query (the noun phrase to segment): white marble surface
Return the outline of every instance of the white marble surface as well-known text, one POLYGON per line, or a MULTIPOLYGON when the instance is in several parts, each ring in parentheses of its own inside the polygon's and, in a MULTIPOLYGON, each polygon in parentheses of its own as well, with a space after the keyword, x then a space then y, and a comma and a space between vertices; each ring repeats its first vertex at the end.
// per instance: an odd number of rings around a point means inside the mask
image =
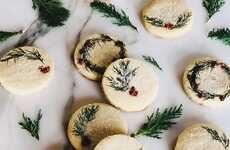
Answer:
MULTIPOLYGON (((87 80, 80 75, 73 65, 71 55, 74 46, 79 36, 79 32, 82 28, 90 12, 89 8, 86 0, 64 0, 65 6, 71 10, 72 15, 63 27, 52 29, 49 33, 35 41, 34 45, 47 50, 54 60, 56 69, 54 77, 47 87, 41 91, 32 95, 22 96, 16 96, 9 93, 0 87, 0 150, 55 150, 72 149, 67 142, 65 134, 65 123, 72 111, 81 105, 96 101, 106 102, 105 98, 98 83, 87 80), (41 122, 40 141, 37 141, 29 136, 27 132, 21 130, 17 123, 21 118, 22 112, 33 117, 40 107, 43 112, 43 118, 41 122)), ((156 101, 149 108, 144 111, 136 113, 123 113, 128 122, 130 132, 134 131, 142 124, 145 119, 145 115, 153 111, 158 107, 162 108, 178 104, 184 104, 184 110, 183 117, 178 120, 178 124, 163 134, 163 138, 159 140, 143 137, 138 137, 138 140, 143 143, 146 150, 169 150, 173 149, 176 138, 183 128, 197 122, 211 122, 223 128, 226 132, 230 134, 230 124, 229 109, 230 105, 215 109, 206 108, 198 105, 190 101, 182 90, 181 83, 181 75, 186 64, 195 57, 203 55, 215 56, 230 64, 230 47, 225 46, 219 42, 210 40, 206 38, 207 31, 214 27, 229 26, 230 22, 229 12, 230 6, 230 1, 226 0, 226 4, 220 13, 216 14, 206 25, 205 20, 205 11, 201 4, 201 0, 188 0, 189 5, 193 8, 195 21, 191 32, 180 38, 172 40, 160 39, 149 34, 143 27, 139 18, 140 12, 146 0, 113 0, 113 3, 122 8, 128 13, 132 21, 138 28, 139 32, 136 43, 130 42, 129 34, 135 37, 135 34, 125 30, 125 28, 119 29, 105 19, 96 20, 95 24, 90 21, 95 26, 90 25, 86 26, 83 31, 81 37, 85 34, 105 31, 108 34, 120 33, 117 36, 128 41, 129 57, 141 58, 142 54, 154 56, 162 67, 163 71, 155 70, 160 82, 160 89, 156 101)), ((0 0, 0 30, 10 31, 24 29, 36 19, 36 13, 33 12, 31 0, 0 0)), ((4 43, 0 43, 1 50, 11 47, 16 43, 20 36, 17 36, 4 43)))

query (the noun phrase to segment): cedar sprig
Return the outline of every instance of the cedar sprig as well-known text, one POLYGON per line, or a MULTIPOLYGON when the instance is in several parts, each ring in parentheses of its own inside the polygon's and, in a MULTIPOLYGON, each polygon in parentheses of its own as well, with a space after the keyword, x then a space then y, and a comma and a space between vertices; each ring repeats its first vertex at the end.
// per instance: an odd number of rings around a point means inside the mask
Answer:
POLYGON ((156 66, 159 70, 163 70, 154 58, 149 56, 142 56, 144 60, 153 65, 154 66, 156 66))
POLYGON ((205 126, 202 126, 202 128, 203 128, 211 135, 213 140, 216 140, 221 143, 224 147, 226 150, 229 146, 230 142, 225 133, 224 132, 222 136, 220 135, 219 134, 215 129, 212 129, 205 126))
POLYGON ((44 60, 38 50, 28 51, 30 50, 25 50, 21 48, 17 48, 15 49, 14 49, 8 52, 5 57, 0 58, 0 62, 8 62, 8 61, 13 59, 15 63, 18 59, 25 57, 23 58, 27 58, 29 60, 38 60, 43 63, 44 63, 44 60))
POLYGON ((99 109, 99 106, 97 105, 91 105, 93 106, 86 107, 82 109, 80 115, 79 113, 78 118, 75 122, 74 125, 73 134, 77 136, 85 136, 85 130, 87 126, 87 124, 91 121, 95 119, 95 116, 99 109))
POLYGON ((22 32, 23 31, 16 32, 12 32, 0 31, 0 42, 2 42, 8 39, 13 36, 18 35, 16 34, 21 34, 22 32))
POLYGON ((69 10, 63 7, 62 1, 58 0, 32 0, 33 4, 33 9, 37 10, 38 12, 39 19, 48 26, 51 27, 55 27, 64 25, 64 22, 69 18, 70 14, 69 10))
POLYGON ((159 19, 160 18, 152 17, 153 18, 146 16, 144 16, 144 20, 153 25, 159 27, 163 27, 164 25, 164 24, 163 20, 159 19))
POLYGON ((40 124, 40 120, 42 119, 42 115, 41 108, 38 113, 37 118, 34 120, 32 120, 32 119, 28 117, 23 113, 22 118, 23 116, 23 120, 18 123, 21 127, 22 129, 26 130, 30 133, 32 137, 37 138, 35 139, 39 140, 39 136, 40 124))
POLYGON ((209 32, 208 37, 213 38, 211 39, 216 39, 222 41, 225 45, 229 45, 230 47, 230 29, 226 28, 221 28, 217 29, 213 29, 213 30, 209 32))
POLYGON ((188 12, 185 12, 179 16, 176 23, 174 28, 179 28, 184 26, 190 21, 192 14, 189 10, 188 12))
POLYGON ((151 115, 147 117, 147 120, 138 131, 134 134, 131 135, 134 137, 140 135, 142 135, 158 139, 159 139, 163 138, 159 135, 163 133, 163 130, 168 130, 171 126, 176 124, 175 120, 174 122, 173 120, 180 117, 182 114, 183 108, 182 103, 180 106, 176 106, 168 108, 167 108, 162 112, 159 111, 159 107, 156 112, 157 113, 152 113, 151 115))
POLYGON ((106 2, 102 2, 98 0, 94 0, 90 5, 92 9, 97 11, 103 14, 105 16, 103 17, 112 18, 114 19, 113 24, 115 24, 119 26, 128 26, 132 28, 137 31, 137 27, 134 26, 129 19, 129 16, 121 9, 122 10, 117 10, 114 5, 105 3, 106 2))
POLYGON ((135 76, 138 69, 139 68, 135 68, 131 69, 129 66, 131 61, 121 60, 118 66, 113 66, 113 70, 115 77, 110 76, 105 78, 109 79, 108 80, 110 84, 109 86, 117 91, 121 91, 123 92, 128 90, 130 85, 129 85, 133 77, 135 76))
POLYGON ((215 13, 219 12, 221 7, 225 4, 225 0, 203 0, 203 5, 206 9, 208 13, 208 18, 210 19, 215 13))

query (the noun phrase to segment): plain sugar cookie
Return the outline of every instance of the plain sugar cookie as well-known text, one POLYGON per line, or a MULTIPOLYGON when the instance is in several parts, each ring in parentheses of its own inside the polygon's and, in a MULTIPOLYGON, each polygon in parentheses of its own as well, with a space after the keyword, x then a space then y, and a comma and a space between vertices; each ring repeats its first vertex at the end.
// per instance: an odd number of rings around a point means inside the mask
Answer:
POLYGON ((87 78, 93 80, 100 80, 107 66, 108 66, 114 61, 118 59, 127 57, 127 51, 124 43, 118 40, 115 40, 108 36, 103 34, 94 34, 80 41, 76 48, 74 56, 75 63, 80 73, 84 75, 87 78))
POLYGON ((148 31, 154 35, 164 38, 173 38, 178 37, 183 35, 190 30, 192 26, 193 18, 192 12, 188 7, 185 2, 185 0, 152 0, 150 4, 149 4, 143 9, 142 14, 142 19, 143 23, 148 31))
POLYGON ((109 66, 105 72, 103 77, 102 84, 104 92, 110 103, 124 111, 140 111, 144 109, 153 102, 155 98, 158 91, 158 82, 155 75, 154 71, 150 65, 142 61, 130 58, 122 59, 116 61, 109 66))
POLYGON ((228 65, 221 61, 214 58, 206 57, 205 58, 201 58, 194 60, 190 65, 189 64, 185 70, 183 77, 183 83, 184 89, 188 96, 194 101, 200 104, 211 106, 215 106, 218 104, 225 103, 229 102, 230 98, 230 69, 228 65))
POLYGON ((143 147, 136 139, 126 135, 112 135, 114 136, 110 136, 104 139, 100 142, 99 143, 95 148, 94 150, 143 150, 143 147))
POLYGON ((15 94, 27 94, 35 92, 41 89, 46 86, 54 71, 54 67, 52 59, 50 57, 45 51, 38 48, 26 46, 27 47, 21 47, 13 49, 8 52, 0 58, 0 82, 3 87, 9 91, 15 94))
POLYGON ((67 134, 68 132, 68 137, 72 145, 78 150, 91 149, 100 141, 106 137, 111 135, 120 134, 126 134, 128 133, 128 129, 127 124, 123 118, 119 110, 116 109, 106 104, 98 103, 94 103, 82 107, 77 110, 72 116, 69 122, 68 129, 67 134))
POLYGON ((227 135, 221 130, 214 126, 209 124, 196 124, 187 128, 178 136, 177 143, 176 142, 175 150, 229 150, 229 139, 227 135))

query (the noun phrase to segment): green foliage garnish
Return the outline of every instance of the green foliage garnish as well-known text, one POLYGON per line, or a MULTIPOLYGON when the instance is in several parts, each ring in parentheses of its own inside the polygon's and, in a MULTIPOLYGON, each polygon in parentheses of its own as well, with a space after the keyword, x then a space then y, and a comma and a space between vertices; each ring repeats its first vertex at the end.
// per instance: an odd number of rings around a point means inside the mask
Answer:
POLYGON ((158 27, 162 27, 166 28, 170 30, 177 28, 180 28, 184 26, 190 21, 192 14, 191 12, 184 12, 184 13, 180 15, 177 19, 176 23, 174 24, 169 22, 165 22, 165 21, 159 18, 153 17, 144 16, 144 20, 148 23, 154 26, 158 27))
POLYGON ((226 28, 222 28, 218 29, 213 29, 213 30, 209 32, 208 37, 213 38, 211 39, 216 39, 222 41, 225 45, 229 45, 230 47, 230 29, 226 28))
POLYGON ((151 115, 147 117, 147 120, 137 132, 137 133, 130 135, 133 136, 143 135, 158 139, 161 139, 160 133, 161 135, 163 132, 163 130, 167 130, 173 125, 177 123, 173 121, 173 120, 180 117, 182 115, 182 111, 183 111, 182 105, 178 106, 167 108, 162 112, 159 111, 159 107, 156 112, 157 113, 152 113, 151 115))
POLYGON ((207 132, 212 136, 213 140, 216 140, 220 142, 224 147, 226 150, 229 146, 229 144, 230 142, 225 133, 224 132, 222 136, 218 135, 220 134, 215 130, 204 126, 202 128, 206 129, 207 132))
POLYGON ((126 13, 122 10, 120 10, 120 11, 116 9, 114 5, 110 4, 106 4, 105 2, 102 2, 98 0, 94 0, 90 5, 92 9, 97 11, 105 15, 104 16, 104 17, 111 18, 115 19, 114 20, 113 24, 115 24, 119 26, 129 26, 135 30, 137 31, 137 28, 130 22, 129 18, 126 13))
POLYGON ((38 60, 42 62, 43 64, 44 62, 44 60, 39 52, 40 51, 35 50, 31 51, 22 49, 23 48, 17 48, 15 49, 14 49, 8 52, 5 57, 0 58, 0 62, 7 62, 12 59, 16 62, 19 59, 24 57, 30 60, 38 60))
POLYGON ((26 130, 30 133, 32 137, 37 138, 35 139, 39 140, 39 135, 40 125, 40 121, 42 117, 42 115, 41 110, 39 110, 36 120, 32 120, 32 119, 28 117, 23 113, 23 120, 18 123, 21 127, 22 129, 26 130))
POLYGON ((113 78, 112 76, 106 77, 109 81, 110 83, 110 85, 108 85, 117 91, 126 91, 130 88, 129 85, 129 84, 132 79, 136 74, 138 68, 130 69, 129 67, 130 61, 128 60, 129 61, 123 60, 122 59, 119 63, 119 66, 113 66, 113 71, 115 76, 113 78))
POLYGON ((146 61, 157 67, 159 70, 163 70, 162 69, 154 58, 149 56, 142 56, 144 59, 146 61))
POLYGON ((69 10, 65 8, 62 6, 62 2, 59 0, 32 0, 33 4, 33 8, 38 11, 39 17, 40 20, 48 26, 51 27, 55 27, 64 25, 64 22, 69 18, 70 14, 69 10))
POLYGON ((22 33, 22 31, 16 32, 10 32, 0 31, 0 42, 2 42, 6 40, 15 35, 22 33))
POLYGON ((215 13, 219 12, 221 7, 225 4, 225 0, 203 0, 203 5, 206 9, 208 13, 208 18, 210 19, 215 13))
POLYGON ((80 115, 79 113, 78 118, 75 123, 73 131, 72 131, 74 135, 79 136, 85 136, 85 130, 87 126, 87 124, 91 121, 95 119, 95 116, 99 109, 99 106, 97 105, 91 105, 93 106, 86 107, 82 109, 80 115))

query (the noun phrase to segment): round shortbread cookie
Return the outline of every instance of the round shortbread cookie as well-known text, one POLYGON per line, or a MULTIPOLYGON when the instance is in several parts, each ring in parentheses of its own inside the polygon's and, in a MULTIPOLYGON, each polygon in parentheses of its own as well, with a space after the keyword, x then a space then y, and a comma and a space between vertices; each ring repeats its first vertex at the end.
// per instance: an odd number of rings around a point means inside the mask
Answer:
POLYGON ((9 91, 15 94, 27 94, 35 92, 39 90, 40 90, 47 85, 50 78, 51 78, 54 71, 54 65, 52 60, 48 54, 45 51, 38 48, 26 46, 27 47, 22 47, 16 48, 11 50, 5 54, 0 58, 0 81, 2 86, 9 91))
POLYGON ((150 65, 142 61, 130 58, 122 59, 116 61, 109 66, 105 72, 102 80, 102 84, 104 92, 110 103, 124 111, 140 111, 144 109, 153 102, 156 96, 158 89, 158 82, 155 75, 154 71, 150 65))
POLYGON ((212 125, 206 124, 195 124, 185 129, 178 137, 177 142, 175 148, 175 150, 229 150, 229 139, 228 137, 223 131, 212 125))
POLYGON ((230 98, 230 70, 229 66, 221 61, 214 58, 204 57, 206 58, 201 58, 194 60, 190 65, 189 64, 185 70, 183 77, 183 83, 184 89, 188 96, 194 101, 200 104, 202 104, 208 106, 215 106, 218 104, 226 103, 229 102, 230 98))
POLYGON ((74 56, 75 63, 77 67, 81 74, 82 74, 87 78, 93 80, 100 80, 106 68, 114 61, 121 58, 125 58, 127 55, 127 51, 125 47, 124 43, 118 40, 115 40, 108 36, 103 34, 94 34, 80 41, 76 48, 74 56))
POLYGON ((120 134, 126 134, 128 133, 128 129, 126 121, 123 118, 119 110, 116 109, 106 104, 98 103, 94 103, 92 104, 86 105, 78 109, 72 116, 69 122, 68 129, 67 134, 68 132, 68 137, 71 143, 76 149, 80 150, 91 149, 100 141, 106 137, 111 135, 120 134))
POLYGON ((126 135, 114 135, 112 136, 106 137, 106 138, 99 142, 97 146, 93 149, 96 150, 143 150, 143 147, 136 139, 126 135))
POLYGON ((187 6, 185 2, 185 0, 152 0, 150 4, 146 5, 142 12, 142 20, 147 30, 154 35, 164 38, 173 38, 178 37, 183 35, 190 30, 192 26, 193 18, 192 12, 187 6))

